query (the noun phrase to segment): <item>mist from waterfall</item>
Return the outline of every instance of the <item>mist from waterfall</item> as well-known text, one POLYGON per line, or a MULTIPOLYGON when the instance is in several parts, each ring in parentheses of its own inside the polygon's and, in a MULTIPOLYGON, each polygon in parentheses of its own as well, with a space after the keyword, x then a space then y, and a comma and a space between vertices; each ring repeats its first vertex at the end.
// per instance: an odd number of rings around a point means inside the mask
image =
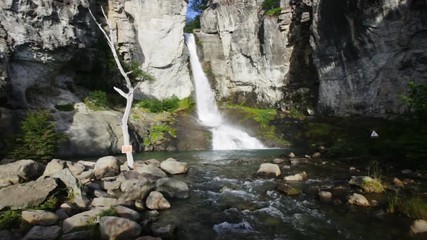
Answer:
POLYGON ((201 123, 202 124, 210 129, 212 133, 212 146, 213 150, 225 150, 248 149, 262 149, 266 148, 259 140, 251 136, 247 133, 243 131, 225 123, 217 107, 214 94, 209 84, 209 82, 203 70, 198 57, 195 41, 193 34, 185 34, 186 43, 190 53, 191 68, 195 86, 197 111, 198 117, 201 123))

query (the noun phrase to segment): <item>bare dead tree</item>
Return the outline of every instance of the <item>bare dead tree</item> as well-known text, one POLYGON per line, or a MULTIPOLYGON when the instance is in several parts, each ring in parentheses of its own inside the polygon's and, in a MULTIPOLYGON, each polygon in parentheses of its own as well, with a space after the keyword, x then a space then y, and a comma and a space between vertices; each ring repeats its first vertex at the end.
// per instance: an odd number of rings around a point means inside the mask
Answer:
POLYGON ((97 22, 97 21, 91 10, 89 9, 90 14, 101 31, 105 37, 112 53, 116 64, 118 68, 126 83, 127 93, 120 89, 116 87, 113 89, 126 99, 126 105, 124 113, 122 118, 121 125, 123 136, 123 143, 122 152, 126 153, 127 160, 127 164, 130 169, 133 169, 134 161, 132 151, 132 147, 130 143, 130 138, 128 128, 128 122, 133 101, 134 97, 134 92, 140 85, 143 81, 140 81, 133 87, 131 82, 129 76, 132 72, 126 72, 123 67, 120 60, 116 50, 115 41, 113 30, 108 18, 105 13, 104 9, 101 7, 102 13, 106 21, 108 28, 108 33, 104 30, 101 24, 97 22))

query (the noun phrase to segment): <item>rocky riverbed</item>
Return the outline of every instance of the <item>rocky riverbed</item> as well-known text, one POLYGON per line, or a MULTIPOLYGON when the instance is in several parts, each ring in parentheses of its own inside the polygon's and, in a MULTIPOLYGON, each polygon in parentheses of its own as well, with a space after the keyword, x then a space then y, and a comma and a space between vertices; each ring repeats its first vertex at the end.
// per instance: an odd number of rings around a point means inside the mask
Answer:
POLYGON ((102 157, 95 161, 68 161, 53 159, 45 165, 31 160, 22 160, 3 164, 0 169, 0 206, 3 224, 5 213, 15 213, 18 222, 0 232, 0 239, 308 239, 424 239, 426 230, 426 219, 403 216, 402 212, 389 213, 390 198, 401 192, 400 198, 407 198, 415 193, 420 199, 425 199, 426 177, 424 172, 413 169, 396 169, 364 162, 345 159, 337 160, 324 159, 320 152, 308 155, 291 153, 285 149, 259 151, 209 151, 141 154, 136 157, 135 168, 130 171, 122 159, 111 156, 102 157))

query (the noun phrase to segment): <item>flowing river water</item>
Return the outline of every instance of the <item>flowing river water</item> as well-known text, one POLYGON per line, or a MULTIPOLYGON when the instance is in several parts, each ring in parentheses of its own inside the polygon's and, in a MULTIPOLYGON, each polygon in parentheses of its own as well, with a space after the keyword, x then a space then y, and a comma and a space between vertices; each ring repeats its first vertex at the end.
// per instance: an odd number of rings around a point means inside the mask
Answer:
POLYGON ((164 225, 171 224, 177 227, 176 238, 192 240, 199 239, 222 239, 226 240, 239 239, 287 239, 291 240, 308 239, 358 239, 362 240, 371 239, 415 239, 409 236, 409 227, 412 221, 396 215, 386 213, 381 196, 369 195, 369 199, 375 199, 380 203, 378 207, 365 208, 353 206, 346 203, 346 196, 352 191, 347 184, 348 180, 355 173, 350 171, 350 166, 361 170, 355 175, 367 175, 366 165, 357 166, 345 161, 329 161, 314 159, 294 165, 289 164, 288 159, 281 166, 283 175, 287 175, 306 171, 309 179, 305 182, 290 184, 301 189, 303 193, 295 197, 287 196, 276 190, 276 186, 281 182, 280 178, 257 178, 256 173, 261 163, 270 162, 274 159, 288 154, 290 149, 267 150, 211 151, 166 153, 162 152, 146 153, 135 156, 139 159, 145 160, 155 158, 161 161, 169 157, 173 157, 180 161, 186 161, 189 165, 189 170, 187 174, 173 177, 188 183, 190 190, 190 198, 171 201, 172 209, 161 211, 159 221, 164 225), (329 203, 322 203, 316 198, 318 191, 325 189, 333 189, 337 204, 329 203), (291 167, 285 170, 285 164, 291 167))

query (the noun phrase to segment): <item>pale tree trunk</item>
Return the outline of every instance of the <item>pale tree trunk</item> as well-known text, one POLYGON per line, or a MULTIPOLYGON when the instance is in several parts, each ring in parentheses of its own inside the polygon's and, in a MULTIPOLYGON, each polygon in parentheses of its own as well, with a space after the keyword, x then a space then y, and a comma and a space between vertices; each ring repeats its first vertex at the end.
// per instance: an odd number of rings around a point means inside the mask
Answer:
MULTIPOLYGON (((130 138, 128 128, 128 122, 133 101, 134 95, 134 90, 138 88, 140 82, 134 87, 132 87, 130 80, 128 76, 129 73, 125 72, 122 66, 115 47, 114 34, 110 23, 102 7, 101 8, 102 12, 106 20, 109 30, 109 36, 107 33, 97 21, 90 9, 89 8, 89 12, 97 25, 106 38, 111 51, 115 60, 117 66, 121 74, 125 79, 128 92, 126 93, 122 90, 114 86, 114 90, 118 92, 122 96, 126 99, 126 105, 124 113, 122 119, 121 125, 123 136, 124 147, 131 146, 130 142, 130 138)), ((127 160, 127 164, 130 169, 133 169, 134 161, 132 151, 127 151, 126 154, 127 160)))

